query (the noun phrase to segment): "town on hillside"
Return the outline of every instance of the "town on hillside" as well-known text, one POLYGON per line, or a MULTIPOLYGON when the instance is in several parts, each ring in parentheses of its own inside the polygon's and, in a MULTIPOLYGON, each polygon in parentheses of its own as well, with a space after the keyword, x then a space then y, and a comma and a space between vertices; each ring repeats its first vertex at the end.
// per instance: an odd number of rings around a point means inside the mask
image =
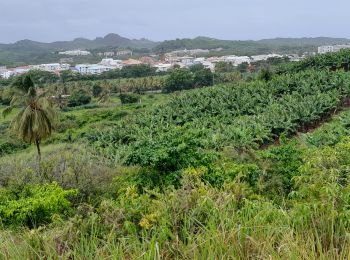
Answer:
MULTIPOLYGON (((291 61, 299 61, 310 55, 314 55, 317 53, 307 53, 300 56, 296 54, 287 54, 281 55, 276 53, 250 56, 238 56, 234 55, 207 57, 203 56, 210 53, 210 50, 200 49, 193 49, 189 50, 186 49, 182 50, 178 50, 159 55, 154 54, 149 56, 145 56, 140 58, 132 58, 133 52, 130 50, 121 50, 96 53, 103 59, 97 64, 80 64, 72 65, 74 58, 61 58, 60 62, 54 63, 22 66, 8 69, 5 65, 0 67, 0 77, 6 79, 18 75, 23 74, 31 70, 41 70, 51 72, 59 75, 61 71, 70 70, 82 74, 101 74, 109 70, 120 69, 126 66, 139 65, 144 64, 156 68, 156 72, 165 72, 174 67, 187 68, 197 64, 201 64, 206 68, 214 72, 216 63, 221 62, 231 63, 234 67, 244 63, 249 64, 255 62, 267 60, 271 58, 287 58, 291 61), (126 56, 130 55, 128 59, 114 59, 114 57, 126 56)), ((336 52, 342 49, 350 48, 350 45, 334 45, 332 46, 322 46, 318 47, 318 54, 336 52)), ((92 55, 89 51, 83 50, 69 50, 60 52, 59 55, 72 56, 85 56, 92 55)))
MULTIPOLYGON (((232 55, 227 56, 203 57, 204 54, 209 54, 210 50, 197 49, 187 50, 186 49, 169 52, 161 55, 153 55, 136 58, 132 57, 132 50, 122 50, 122 51, 98 53, 98 55, 103 59, 97 64, 80 64, 72 65, 74 61, 73 58, 62 58, 59 62, 55 63, 22 66, 13 68, 8 68, 5 66, 0 67, 0 77, 6 79, 18 75, 23 74, 31 70, 40 70, 52 72, 59 75, 61 71, 71 70, 72 71, 83 74, 101 74, 109 70, 120 69, 126 66, 145 64, 150 66, 156 68, 157 72, 165 72, 177 65, 182 68, 187 68, 193 65, 200 64, 214 72, 216 63, 221 62, 231 63, 232 65, 237 66, 243 63, 248 63, 266 60, 270 58, 279 58, 286 57, 292 61, 297 61, 303 58, 295 54, 288 55, 272 54, 258 55, 249 57, 232 55), (129 55, 128 59, 116 59, 113 57, 126 56, 129 55)), ((83 56, 92 55, 90 52, 81 50, 70 50, 72 51, 59 52, 60 55, 71 56, 83 56)))

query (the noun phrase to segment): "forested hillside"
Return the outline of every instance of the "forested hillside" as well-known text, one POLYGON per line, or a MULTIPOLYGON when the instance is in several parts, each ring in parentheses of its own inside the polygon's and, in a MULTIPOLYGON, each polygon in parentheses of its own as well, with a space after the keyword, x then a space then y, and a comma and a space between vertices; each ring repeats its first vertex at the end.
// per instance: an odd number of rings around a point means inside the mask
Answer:
MULTIPOLYGON (((152 51, 159 54, 169 51, 188 49, 207 49, 212 50, 215 54, 253 55, 273 53, 289 54, 309 52, 316 52, 318 46, 326 45, 345 44, 349 44, 350 40, 343 38, 330 38, 326 37, 310 38, 285 38, 267 39, 255 41, 251 40, 222 40, 206 37, 198 37, 191 39, 184 38, 184 39, 167 40, 162 42, 157 42, 146 39, 129 39, 116 34, 111 33, 103 37, 98 37, 93 40, 82 38, 78 38, 71 41, 60 41, 49 43, 45 43, 28 40, 23 40, 9 44, 0 44, 0 65, 5 65, 10 66, 28 64, 38 64, 43 63, 58 62, 61 56, 57 54, 58 51, 80 49, 105 51, 114 50, 118 48, 130 48, 136 51, 152 51)), ((100 61, 100 57, 80 57, 82 62, 95 62, 100 61)))
POLYGON ((349 204, 350 124, 350 50, 345 50, 338 53, 314 56, 300 62, 274 65, 256 72, 222 72, 214 74, 202 67, 185 69, 175 68, 168 73, 160 75, 146 67, 132 67, 95 78, 75 78, 68 74, 63 78, 34 71, 6 82, 0 89, 0 109, 4 115, 0 121, 0 256, 5 259, 105 259, 346 259, 350 257, 348 230, 350 226, 349 204))
POLYGON ((317 46, 343 44, 349 44, 350 40, 343 38, 330 38, 326 37, 308 38, 282 38, 258 40, 259 41, 247 40, 240 41, 238 40, 222 40, 205 37, 198 37, 191 39, 184 39, 168 40, 160 43, 154 48, 157 50, 163 50, 190 49, 197 49, 195 48, 210 49, 222 48, 225 50, 233 52, 236 55, 253 55, 271 53, 275 52, 280 53, 288 53, 317 52, 317 46))

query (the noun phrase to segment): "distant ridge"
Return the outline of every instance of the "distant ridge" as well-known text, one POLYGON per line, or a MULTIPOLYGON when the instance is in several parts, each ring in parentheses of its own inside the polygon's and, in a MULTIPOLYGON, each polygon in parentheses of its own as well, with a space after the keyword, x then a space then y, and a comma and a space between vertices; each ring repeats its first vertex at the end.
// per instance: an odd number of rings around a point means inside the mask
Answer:
POLYGON ((248 40, 222 40, 202 36, 191 39, 180 39, 164 41, 156 46, 156 50, 169 50, 185 48, 189 49, 192 48, 202 48, 209 49, 220 48, 229 49, 239 52, 237 53, 248 52, 259 52, 284 51, 282 50, 290 51, 297 48, 303 47, 307 50, 314 50, 315 52, 317 46, 325 45, 344 44, 350 44, 350 40, 345 38, 315 37, 317 38, 281 38, 257 40, 258 41, 248 40))
POLYGON ((265 39, 258 41, 258 42, 266 44, 276 45, 293 46, 303 46, 307 45, 314 46, 328 45, 343 44, 350 44, 350 39, 342 38, 319 37, 312 38, 304 37, 302 38, 283 38, 265 39))
POLYGON ((98 37, 93 40, 82 38, 77 38, 71 41, 58 41, 47 43, 29 40, 21 40, 14 43, 6 44, 0 44, 0 51, 23 51, 38 52, 57 51, 73 49, 91 49, 107 47, 134 48, 145 48, 159 50, 171 50, 189 48, 202 48, 211 49, 218 48, 231 49, 232 47, 236 48, 241 45, 245 45, 257 47, 266 47, 270 46, 279 47, 285 46, 288 47, 311 46, 342 44, 350 44, 350 39, 342 38, 320 37, 309 38, 305 37, 301 38, 284 38, 264 39, 255 41, 253 40, 223 40, 202 36, 194 38, 187 38, 171 40, 167 40, 162 42, 155 42, 144 38, 140 39, 129 39, 118 34, 110 33, 103 37, 98 37))
POLYGON ((113 33, 110 33, 103 37, 98 37, 92 40, 84 38, 77 38, 71 41, 58 41, 47 43, 29 40, 23 40, 8 44, 0 44, 0 65, 6 65, 10 66, 28 64, 35 64, 49 62, 56 62, 60 59, 55 52, 75 49, 100 51, 118 48, 147 49, 159 53, 163 53, 169 51, 184 49, 208 49, 221 51, 221 54, 248 55, 253 55, 271 53, 293 53, 316 52, 318 46, 324 45, 345 44, 350 44, 350 40, 345 38, 318 37, 312 38, 284 38, 264 39, 255 41, 253 40, 223 40, 202 36, 191 38, 168 40, 161 42, 156 42, 146 39, 129 39, 113 33))
POLYGON ((10 44, 0 44, 0 51, 24 51, 39 52, 56 51, 74 49, 78 48, 81 49, 90 49, 107 47, 134 48, 152 48, 157 45, 157 43, 146 39, 142 39, 138 40, 125 38, 117 34, 110 33, 103 37, 98 37, 94 40, 90 40, 85 38, 77 38, 71 41, 58 41, 50 43, 44 43, 35 41, 27 40, 23 40, 10 44))

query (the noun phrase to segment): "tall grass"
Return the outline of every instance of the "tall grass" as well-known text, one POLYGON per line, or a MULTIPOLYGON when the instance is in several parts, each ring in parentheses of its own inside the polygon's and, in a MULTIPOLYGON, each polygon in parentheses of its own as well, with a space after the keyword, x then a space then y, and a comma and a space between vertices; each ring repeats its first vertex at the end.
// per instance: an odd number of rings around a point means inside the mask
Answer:
POLYGON ((1 253, 3 258, 34 259, 165 259, 346 259, 350 257, 350 242, 347 233, 350 224, 342 219, 347 212, 344 208, 345 204, 335 204, 329 203, 335 198, 349 193, 345 190, 341 190, 334 186, 336 182, 324 184, 325 190, 318 193, 313 188, 306 193, 302 186, 316 187, 319 180, 316 176, 306 177, 313 170, 309 169, 299 181, 300 188, 296 197, 279 206, 251 192, 243 183, 233 182, 220 189, 204 184, 198 176, 189 175, 184 177, 181 190, 170 189, 163 193, 148 191, 143 195, 129 188, 122 197, 102 201, 98 209, 83 208, 77 209, 80 213, 68 220, 57 219, 49 226, 33 230, 5 231, 1 233, 1 253), (333 186, 334 196, 326 196, 333 186), (328 207, 322 208, 326 203, 328 207))

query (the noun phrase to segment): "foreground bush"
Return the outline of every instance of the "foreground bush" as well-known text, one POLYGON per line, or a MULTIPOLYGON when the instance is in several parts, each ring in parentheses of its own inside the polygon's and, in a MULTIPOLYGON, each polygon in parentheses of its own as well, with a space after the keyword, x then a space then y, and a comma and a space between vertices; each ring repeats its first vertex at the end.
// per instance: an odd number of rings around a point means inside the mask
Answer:
POLYGON ((344 176, 340 169, 349 162, 349 143, 343 143, 332 149, 328 147, 313 155, 305 157, 300 176, 296 178, 297 187, 283 204, 278 205, 258 194, 239 176, 217 188, 205 184, 203 180, 206 171, 201 168, 190 168, 184 172, 180 189, 169 188, 164 193, 153 189, 140 192, 132 186, 120 189, 116 199, 108 199, 101 202, 97 209, 83 204, 77 209, 77 215, 67 222, 57 221, 49 227, 20 233, 2 232, 2 255, 20 258, 46 257, 79 258, 100 258, 113 257, 121 259, 136 259, 141 257, 148 259, 264 259, 268 258, 279 259, 345 259, 350 256, 348 230, 350 226, 347 206, 349 202, 350 192, 348 188, 349 178, 344 176), (321 170, 321 178, 317 175, 321 170))
POLYGON ((0 216, 2 224, 9 225, 24 225, 32 227, 51 222, 52 215, 68 215, 68 211, 71 210, 70 203, 68 197, 77 195, 77 190, 64 190, 55 183, 51 184, 37 185, 26 185, 17 190, 13 190, 4 188, 0 189, 0 216))
POLYGON ((99 196, 110 193, 112 188, 111 183, 118 171, 109 167, 104 161, 102 157, 97 158, 85 147, 81 145, 51 145, 43 149, 43 157, 40 166, 40 172, 33 152, 24 152, 18 156, 11 156, 0 158, 0 187, 11 188, 23 187, 27 184, 36 185, 47 183, 57 182, 63 189, 75 189, 79 190, 76 200, 85 201, 99 199, 99 196))

